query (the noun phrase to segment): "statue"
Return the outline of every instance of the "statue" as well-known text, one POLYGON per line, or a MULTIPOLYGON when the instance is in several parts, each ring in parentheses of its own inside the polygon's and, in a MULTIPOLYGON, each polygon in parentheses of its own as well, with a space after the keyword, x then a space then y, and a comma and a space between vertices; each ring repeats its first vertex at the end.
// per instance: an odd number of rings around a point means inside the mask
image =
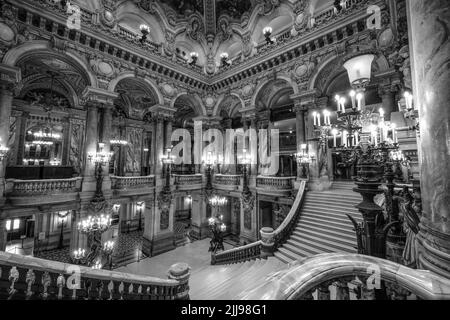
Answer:
POLYGON ((406 234, 406 241, 405 246, 402 257, 405 265, 412 268, 416 268, 418 255, 417 254, 417 250, 415 242, 416 237, 419 231, 419 227, 421 211, 422 210, 421 206, 420 195, 417 190, 414 192, 414 196, 409 192, 408 187, 404 187, 403 194, 403 201, 400 202, 400 210, 403 215, 403 228, 406 234))

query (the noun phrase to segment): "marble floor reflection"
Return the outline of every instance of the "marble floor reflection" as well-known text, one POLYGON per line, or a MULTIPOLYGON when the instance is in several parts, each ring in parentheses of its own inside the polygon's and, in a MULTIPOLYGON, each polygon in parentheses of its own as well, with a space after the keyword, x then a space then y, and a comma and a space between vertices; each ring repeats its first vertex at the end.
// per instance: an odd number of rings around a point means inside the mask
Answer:
MULTIPOLYGON (((180 262, 186 262, 191 268, 191 273, 203 267, 210 265, 211 257, 208 251, 210 239, 207 239, 196 241, 177 248, 176 249, 154 257, 144 259, 138 262, 132 263, 122 267, 115 269, 115 271, 126 272, 143 275, 155 276, 156 277, 167 278, 167 272, 171 265, 180 262)), ((225 250, 231 249, 233 246, 224 242, 225 250)))

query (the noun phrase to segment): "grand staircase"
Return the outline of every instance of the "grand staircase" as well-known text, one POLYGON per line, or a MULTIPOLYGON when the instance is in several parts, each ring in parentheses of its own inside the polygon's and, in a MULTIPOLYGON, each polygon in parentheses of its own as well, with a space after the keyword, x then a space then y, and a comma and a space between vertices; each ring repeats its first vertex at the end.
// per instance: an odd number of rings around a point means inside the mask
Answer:
POLYGON ((221 300, 232 299, 249 287, 256 286, 263 283, 273 274, 280 270, 287 268, 285 263, 274 257, 270 257, 267 259, 258 259, 241 263, 227 265, 207 266, 197 270, 191 274, 189 282, 190 284, 190 298, 193 300, 221 300))
POLYGON ((362 201, 361 196, 352 190, 356 185, 352 182, 343 182, 334 182, 330 190, 321 192, 308 192, 305 197, 304 203, 297 226, 288 241, 284 244, 275 252, 275 256, 283 262, 288 263, 307 257, 322 253, 338 252, 349 253, 356 253, 356 235, 352 224, 346 214, 350 215, 358 222, 362 222, 362 216, 354 206, 362 201))
POLYGON ((352 182, 335 182, 330 190, 321 192, 310 192, 306 193, 305 199, 296 228, 286 243, 279 247, 274 256, 267 259, 258 259, 241 263, 224 265, 206 266, 193 272, 190 279, 190 298, 202 300, 231 299, 249 287, 255 287, 265 282, 278 271, 288 268, 288 264, 317 254, 334 252, 349 253, 357 253, 355 232, 352 224, 346 215, 350 215, 358 222, 362 221, 361 215, 354 206, 361 202, 361 196, 352 190, 356 185, 352 182))

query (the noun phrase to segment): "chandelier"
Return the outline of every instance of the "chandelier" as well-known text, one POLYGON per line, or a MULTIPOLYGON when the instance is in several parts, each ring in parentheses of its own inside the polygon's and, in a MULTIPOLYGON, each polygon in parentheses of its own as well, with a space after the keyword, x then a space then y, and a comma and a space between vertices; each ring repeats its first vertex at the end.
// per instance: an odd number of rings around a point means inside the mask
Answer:
POLYGON ((111 141, 110 139, 110 144, 114 146, 121 146, 126 145, 129 143, 125 140, 117 139, 112 139, 111 141))
POLYGON ((9 150, 9 148, 2 145, 1 142, 1 137, 0 139, 0 161, 4 161, 3 160, 6 156, 9 150))
POLYGON ((99 164, 103 165, 107 164, 110 160, 113 154, 112 152, 105 152, 104 149, 105 144, 103 143, 98 143, 99 151, 95 152, 96 153, 90 152, 88 154, 88 158, 89 162, 94 162, 95 164, 99 164))
POLYGON ((217 207, 224 206, 228 201, 226 197, 214 195, 209 201, 210 203, 213 207, 217 207))
POLYGON ((96 232, 102 233, 106 231, 109 227, 111 223, 111 219, 109 215, 100 214, 102 215, 90 216, 89 216, 85 219, 78 222, 78 229, 81 233, 86 234, 88 234, 96 232))

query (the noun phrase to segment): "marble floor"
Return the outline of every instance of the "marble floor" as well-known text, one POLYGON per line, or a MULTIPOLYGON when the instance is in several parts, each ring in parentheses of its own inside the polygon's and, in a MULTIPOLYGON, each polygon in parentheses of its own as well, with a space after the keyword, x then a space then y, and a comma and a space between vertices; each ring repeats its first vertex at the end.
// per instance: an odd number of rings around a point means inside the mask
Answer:
MULTIPOLYGON (((211 259, 210 252, 208 252, 209 244, 210 239, 205 239, 196 241, 177 248, 176 249, 154 257, 144 259, 140 261, 115 269, 115 271, 126 272, 136 274, 153 276, 163 278, 167 278, 167 273, 170 266, 176 263, 181 262, 187 263, 191 268, 191 272, 194 272, 199 269, 210 264, 211 259)), ((231 249, 232 247, 229 243, 224 243, 225 250, 231 249)))

